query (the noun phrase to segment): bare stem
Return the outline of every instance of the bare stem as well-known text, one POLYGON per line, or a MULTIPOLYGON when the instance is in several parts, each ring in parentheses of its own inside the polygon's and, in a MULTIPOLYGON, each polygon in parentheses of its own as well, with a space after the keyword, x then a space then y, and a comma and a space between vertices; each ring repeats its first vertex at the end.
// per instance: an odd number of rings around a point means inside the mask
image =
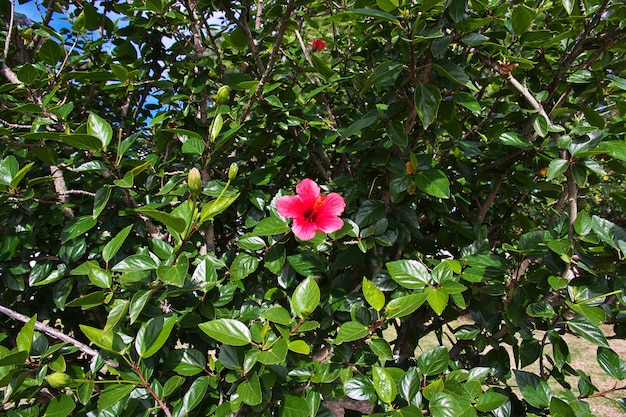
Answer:
MULTIPOLYGON (((53 338, 70 344, 78 348, 82 352, 90 356, 94 357, 98 356, 98 352, 81 342, 53 328, 38 321, 35 321, 35 329, 53 338)), ((4 306, 0 305, 0 312, 13 319, 21 322, 26 323, 30 320, 30 318, 4 306)), ((105 363, 109 366, 116 368, 119 367, 117 363, 108 359, 105 363)))

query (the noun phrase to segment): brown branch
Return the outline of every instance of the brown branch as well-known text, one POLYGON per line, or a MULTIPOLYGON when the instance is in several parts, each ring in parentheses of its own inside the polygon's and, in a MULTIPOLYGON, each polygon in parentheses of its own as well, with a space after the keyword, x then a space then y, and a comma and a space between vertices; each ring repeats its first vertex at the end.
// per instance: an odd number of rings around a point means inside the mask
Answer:
MULTIPOLYGON (((98 356, 98 352, 81 342, 57 330, 38 321, 35 321, 35 329, 53 338, 72 345, 78 348, 82 352, 90 356, 94 357, 98 356)), ((0 305, 0 312, 13 319, 21 322, 26 323, 30 320, 30 318, 4 306, 0 305)), ((110 360, 106 360, 106 365, 116 368, 119 366, 116 362, 110 360)))
POLYGON ((484 220, 500 189, 504 181, 505 177, 502 175, 498 181, 491 189, 488 195, 482 205, 480 205, 478 216, 478 223, 483 223, 484 220))
POLYGON ((154 398, 158 405, 163 411, 166 417, 173 417, 168 407, 163 401, 154 391, 151 387, 150 383, 146 380, 139 366, 133 362, 130 362, 129 364, 133 370, 139 377, 141 381, 142 385, 150 394, 154 398))
MULTIPOLYGON (((59 202, 61 204, 69 204, 68 191, 63 175, 62 171, 59 167, 55 165, 50 165, 50 171, 52 176, 55 190, 58 196, 59 202)), ((73 211, 69 207, 65 207, 61 210, 65 216, 70 219, 74 219, 75 216, 73 211)))

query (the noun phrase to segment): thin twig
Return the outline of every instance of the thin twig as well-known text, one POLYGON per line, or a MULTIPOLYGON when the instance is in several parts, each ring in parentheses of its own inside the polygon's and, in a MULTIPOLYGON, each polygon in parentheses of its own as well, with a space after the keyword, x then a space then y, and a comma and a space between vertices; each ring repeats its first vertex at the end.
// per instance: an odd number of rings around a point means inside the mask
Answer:
MULTIPOLYGON (((98 352, 81 342, 57 330, 38 321, 35 321, 35 329, 53 338, 70 344, 78 348, 82 352, 93 357, 98 357, 98 352)), ((30 318, 4 306, 0 305, 0 312, 13 319, 21 322, 26 323, 30 320, 30 318)), ((119 366, 115 361, 107 360, 104 362, 109 366, 116 368, 119 366)))

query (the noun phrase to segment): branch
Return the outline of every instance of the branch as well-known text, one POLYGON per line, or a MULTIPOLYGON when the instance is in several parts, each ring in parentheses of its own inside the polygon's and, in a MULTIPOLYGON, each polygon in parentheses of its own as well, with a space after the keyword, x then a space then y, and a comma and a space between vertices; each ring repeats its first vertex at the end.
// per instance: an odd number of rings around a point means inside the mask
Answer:
POLYGON ((493 186, 485 200, 483 204, 480 206, 478 216, 478 222, 483 224, 483 222, 501 187, 504 181, 505 176, 501 176, 497 183, 493 186))
POLYGON ((10 39, 12 35, 13 24, 14 20, 14 14, 15 0, 11 0, 10 5, 10 15, 8 29, 3 50, 1 72, 6 77, 8 81, 21 87, 23 87, 23 83, 17 78, 17 76, 13 70, 7 66, 6 61, 8 56, 9 46, 10 39))
MULTIPOLYGON (((35 321, 35 329, 51 337, 77 347, 80 351, 90 356, 94 357, 98 356, 98 352, 81 342, 61 332, 38 321, 35 321)), ((0 313, 4 314, 12 319, 26 323, 30 320, 30 318, 6 307, 0 305, 0 313)), ((110 360, 106 360, 105 363, 109 366, 116 368, 120 365, 110 360)))
MULTIPOLYGON (((53 180, 55 190, 59 197, 59 204, 69 204, 69 200, 68 197, 69 193, 64 179, 62 170, 56 165, 51 165, 50 170, 53 180)), ((65 216, 70 219, 74 219, 75 216, 73 211, 69 207, 65 207, 61 210, 65 216)))

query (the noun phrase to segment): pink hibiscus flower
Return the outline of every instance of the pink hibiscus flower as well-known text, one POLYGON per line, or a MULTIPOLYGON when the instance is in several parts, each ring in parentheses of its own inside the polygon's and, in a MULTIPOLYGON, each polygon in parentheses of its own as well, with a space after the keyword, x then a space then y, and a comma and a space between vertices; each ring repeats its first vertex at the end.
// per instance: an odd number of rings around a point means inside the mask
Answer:
POLYGON ((307 178, 301 181, 296 187, 297 195, 281 197, 277 202, 277 210, 280 215, 284 217, 293 219, 292 230, 296 237, 302 240, 311 240, 315 235, 316 231, 320 231, 326 233, 330 233, 339 230, 343 225, 343 221, 339 216, 343 213, 345 206, 345 201, 338 193, 331 193, 325 196, 320 195, 320 187, 313 181, 307 178))

